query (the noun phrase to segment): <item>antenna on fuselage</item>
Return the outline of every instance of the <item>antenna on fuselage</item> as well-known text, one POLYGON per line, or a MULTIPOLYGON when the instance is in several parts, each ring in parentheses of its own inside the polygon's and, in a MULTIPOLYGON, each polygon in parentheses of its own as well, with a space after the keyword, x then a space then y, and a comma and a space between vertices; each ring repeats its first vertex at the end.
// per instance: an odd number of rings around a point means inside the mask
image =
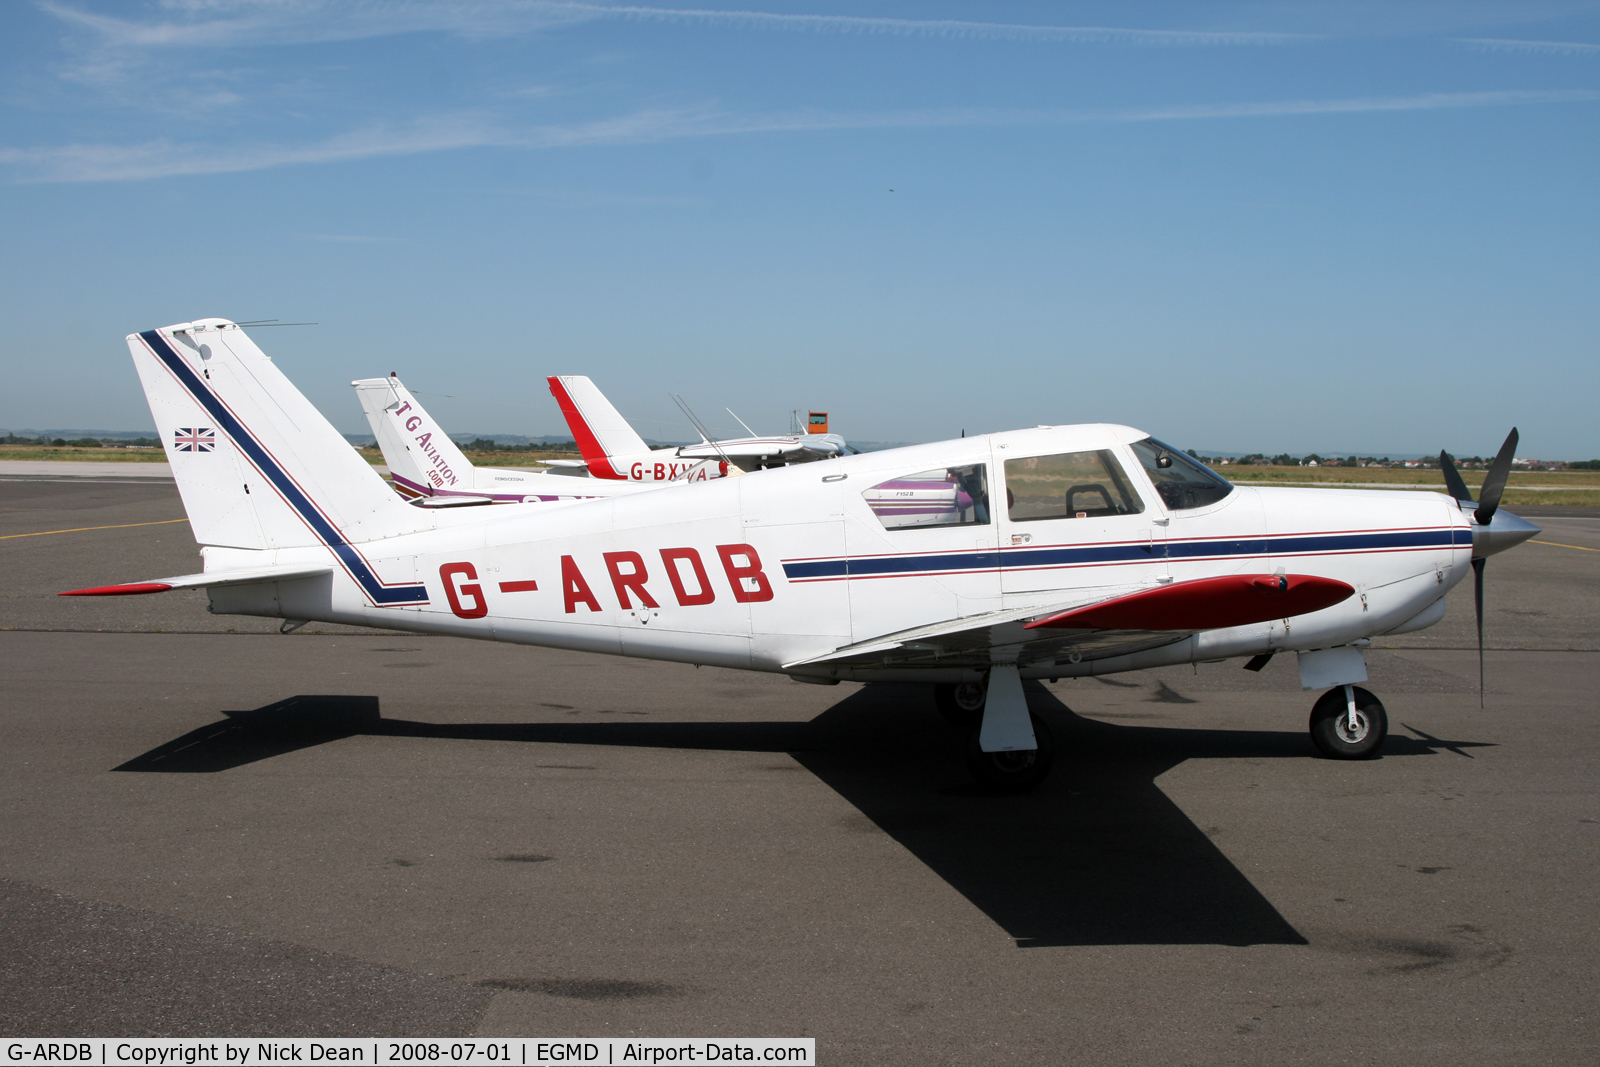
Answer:
POLYGON ((725 408, 728 412, 747 432, 752 437, 759 437, 759 435, 739 418, 736 414, 732 412, 731 408, 725 408))
POLYGON ((732 466, 733 463, 717 441, 711 437, 703 424, 678 394, 670 393, 668 394, 686 416, 705 442, 715 449, 723 462, 732 466))

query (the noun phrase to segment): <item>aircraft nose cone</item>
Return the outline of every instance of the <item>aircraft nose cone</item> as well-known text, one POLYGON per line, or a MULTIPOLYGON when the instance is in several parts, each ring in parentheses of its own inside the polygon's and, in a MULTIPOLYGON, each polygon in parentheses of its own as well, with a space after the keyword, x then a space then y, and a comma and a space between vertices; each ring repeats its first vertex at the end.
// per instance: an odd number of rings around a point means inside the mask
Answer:
POLYGON ((1540 527, 1500 508, 1494 514, 1488 526, 1473 525, 1473 558, 1482 558, 1507 550, 1543 532, 1540 527))

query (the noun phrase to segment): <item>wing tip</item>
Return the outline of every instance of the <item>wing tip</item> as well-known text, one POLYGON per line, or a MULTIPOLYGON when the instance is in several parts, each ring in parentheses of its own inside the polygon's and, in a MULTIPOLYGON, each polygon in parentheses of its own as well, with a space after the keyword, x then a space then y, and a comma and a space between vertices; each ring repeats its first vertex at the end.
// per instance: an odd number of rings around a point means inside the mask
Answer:
POLYGON ((57 596, 106 596, 139 595, 169 591, 173 586, 159 582, 146 582, 86 588, 58 593, 57 596))

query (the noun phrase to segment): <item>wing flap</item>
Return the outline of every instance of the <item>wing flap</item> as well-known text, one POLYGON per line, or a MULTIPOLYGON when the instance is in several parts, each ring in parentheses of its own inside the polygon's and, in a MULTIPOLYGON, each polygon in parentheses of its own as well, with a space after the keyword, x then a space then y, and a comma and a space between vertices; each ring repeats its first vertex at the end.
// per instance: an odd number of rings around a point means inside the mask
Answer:
POLYGON ((893 633, 838 648, 830 652, 784 665, 784 669, 820 666, 934 664, 952 666, 974 663, 989 664, 992 649, 1004 646, 1016 646, 1025 661, 1044 657, 1063 645, 1073 643, 1074 636, 1050 631, 1030 633, 1026 627, 1027 621, 1098 601, 1081 599, 1067 604, 1002 610, 940 622, 893 633))

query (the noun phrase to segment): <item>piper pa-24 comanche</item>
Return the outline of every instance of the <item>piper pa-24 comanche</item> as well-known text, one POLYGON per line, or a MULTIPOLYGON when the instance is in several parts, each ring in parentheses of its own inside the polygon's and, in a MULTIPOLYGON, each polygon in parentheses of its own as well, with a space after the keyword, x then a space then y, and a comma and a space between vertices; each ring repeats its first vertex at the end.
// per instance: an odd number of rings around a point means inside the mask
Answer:
POLYGON ((202 573, 72 592, 108 596, 207 587, 211 612, 372 626, 786 674, 802 682, 931 682, 941 711, 968 729, 967 762, 978 781, 995 790, 1026 790, 1045 777, 1053 754, 1048 730, 1026 707, 1023 680, 1098 675, 1177 664, 1297 652, 1303 686, 1326 689, 1311 711, 1311 738, 1327 757, 1354 759, 1375 754, 1388 729, 1383 705, 1367 690, 1363 648, 1371 636, 1419 630, 1441 619, 1445 595, 1474 570, 1480 592, 1484 558, 1528 539, 1538 528, 1497 508, 1515 445, 1515 430, 1491 468, 1476 506, 1448 459, 1443 493, 1240 487, 1137 429, 1105 424, 1046 426, 837 458, 607 499, 447 509, 415 508, 398 497, 233 321, 211 318, 131 335, 127 339, 204 561, 202 573))

